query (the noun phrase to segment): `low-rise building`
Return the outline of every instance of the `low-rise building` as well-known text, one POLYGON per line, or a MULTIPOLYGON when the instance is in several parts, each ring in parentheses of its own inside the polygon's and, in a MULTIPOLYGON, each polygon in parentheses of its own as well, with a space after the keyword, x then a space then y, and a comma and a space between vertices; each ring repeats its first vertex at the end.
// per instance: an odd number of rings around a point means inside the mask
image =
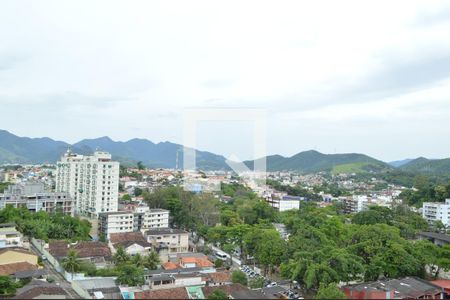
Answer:
MULTIPOLYGON (((139 230, 145 231, 146 230, 154 228, 168 228, 169 226, 169 211, 164 209, 144 209, 146 210, 142 211, 144 214, 143 219, 142 226, 139 230)), ((137 209, 137 213, 141 213, 139 206, 137 209)))
POLYGON ((422 212, 422 217, 428 221, 428 223, 433 224, 438 221, 441 221, 446 227, 450 226, 450 199, 446 199, 444 203, 431 202, 427 202, 423 203, 422 212))
POLYGON ((146 206, 137 206, 134 211, 127 211, 107 212, 99 214, 99 234, 104 234, 108 240, 110 235, 116 233, 123 233, 139 231, 143 231, 154 228, 169 228, 169 211, 162 209, 151 209, 146 206))
POLYGON ((25 262, 32 265, 36 266, 38 263, 38 256, 24 249, 18 248, 5 248, 0 250, 0 265, 15 263, 25 262))
POLYGON ((16 230, 16 225, 13 223, 3 223, 5 224, 0 224, 0 250, 1 248, 14 247, 21 247, 23 246, 22 239, 23 238, 21 233, 20 232, 16 230))
POLYGON ((99 214, 99 235, 103 234, 108 240, 110 238, 111 234, 133 232, 134 230, 134 215, 132 212, 122 211, 116 212, 107 212, 99 214))
POLYGON ((38 270, 38 257, 32 253, 24 249, 18 248, 5 248, 0 250, 0 276, 12 276, 17 279, 29 278, 38 277, 45 273, 42 269, 38 270))
POLYGON ((123 247, 128 254, 132 256, 139 254, 142 256, 147 256, 151 249, 152 249, 152 245, 146 240, 141 232, 132 232, 128 233, 117 233, 111 234, 109 241, 109 245, 112 251, 112 254, 116 252, 118 247, 123 247))
POLYGON ((16 295, 11 299, 69 299, 71 298, 63 288, 53 283, 48 283, 44 281, 40 280, 33 280, 28 284, 21 288, 16 291, 16 295))
POLYGON ((366 282, 342 287, 347 299, 443 299, 443 293, 442 288, 422 279, 414 277, 407 277, 399 279, 392 279, 380 280, 372 282, 366 282))
POLYGON ((77 280, 72 281, 72 287, 82 298, 87 299, 122 299, 121 293, 119 288, 116 282, 116 277, 90 277, 85 279, 77 280))
POLYGON ((302 197, 284 195, 280 197, 276 197, 275 195, 272 195, 265 198, 268 203, 274 208, 281 212, 294 209, 298 210, 300 206, 300 202, 306 200, 302 197))
POLYGON ((69 194, 65 192, 52 192, 46 191, 43 183, 37 182, 25 182, 14 185, 10 185, 6 191, 0 195, 0 209, 4 209, 7 205, 11 205, 14 207, 25 207, 32 212, 45 211, 49 213, 58 212, 73 215, 73 201, 69 194))
POLYGON ((107 243, 98 242, 92 241, 85 241, 79 242, 75 244, 70 244, 64 241, 50 241, 48 245, 48 251, 53 257, 59 261, 62 261, 67 255, 70 250, 74 250, 78 255, 81 260, 87 261, 92 263, 98 268, 103 268, 109 265, 112 259, 112 254, 110 249, 107 243))
POLYGON ((450 244, 450 235, 446 234, 442 234, 433 232, 421 232, 418 234, 418 238, 422 240, 428 240, 438 246, 443 246, 447 244, 450 244))
POLYGON ((167 247, 169 253, 178 253, 187 252, 189 245, 188 232, 180 229, 162 228, 156 228, 145 231, 144 235, 146 236, 148 242, 152 244, 154 248, 167 247))

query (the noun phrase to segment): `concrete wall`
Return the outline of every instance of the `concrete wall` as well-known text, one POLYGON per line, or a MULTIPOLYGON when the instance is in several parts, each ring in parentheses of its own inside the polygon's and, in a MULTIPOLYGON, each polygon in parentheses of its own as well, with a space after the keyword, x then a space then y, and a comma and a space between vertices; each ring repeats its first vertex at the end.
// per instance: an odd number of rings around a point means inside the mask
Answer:
POLYGON ((61 273, 63 272, 63 269, 57 260, 45 249, 44 250, 45 245, 45 241, 39 240, 37 240, 34 238, 31 239, 31 244, 43 255, 47 258, 48 262, 55 268, 55 270, 61 273))

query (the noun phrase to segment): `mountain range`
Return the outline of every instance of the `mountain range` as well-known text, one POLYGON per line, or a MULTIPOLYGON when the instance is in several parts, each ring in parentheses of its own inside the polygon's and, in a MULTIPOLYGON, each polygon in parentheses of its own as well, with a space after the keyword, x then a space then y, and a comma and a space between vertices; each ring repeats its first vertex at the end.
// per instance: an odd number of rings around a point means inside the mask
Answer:
MULTIPOLYGON (((108 137, 104 137, 93 139, 84 139, 72 145, 62 141, 58 141, 47 138, 36 138, 20 137, 4 130, 0 130, 0 164, 29 163, 55 163, 68 148, 77 153, 84 154, 89 154, 98 149, 110 152, 114 158, 123 164, 134 165, 139 161, 149 167, 158 168, 175 168, 178 160, 178 167, 183 167, 183 145, 169 142, 154 143, 145 139, 132 139, 126 142, 114 141, 108 137)), ((290 157, 276 155, 266 156, 267 171, 295 171, 303 173, 309 173, 323 171, 329 171, 335 173, 343 173, 374 172, 398 169, 410 172, 430 174, 450 174, 450 159, 431 160, 421 157, 419 158, 387 163, 363 154, 352 153, 344 154, 323 154, 313 150, 298 153, 290 157)), ((205 151, 196 150, 197 168, 204 170, 229 170, 224 156, 205 151)), ((244 161, 248 167, 253 168, 254 161, 244 161)))

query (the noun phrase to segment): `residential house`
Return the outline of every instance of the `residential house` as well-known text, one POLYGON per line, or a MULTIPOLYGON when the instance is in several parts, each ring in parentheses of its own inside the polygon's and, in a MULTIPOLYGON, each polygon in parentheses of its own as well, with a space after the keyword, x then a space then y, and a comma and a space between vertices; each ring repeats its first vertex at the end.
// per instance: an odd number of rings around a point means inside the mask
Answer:
POLYGON ((189 295, 185 287, 179 287, 175 288, 165 289, 155 290, 151 290, 136 292, 134 292, 133 298, 129 298, 132 299, 189 299, 189 295))
POLYGON ((252 290, 238 283, 233 283, 235 284, 216 286, 207 286, 201 288, 203 299, 207 299, 215 290, 219 289, 226 293, 229 299, 271 299, 275 298, 264 294, 260 291, 256 290, 252 290))
POLYGON ((0 250, 0 265, 15 263, 24 262, 28 263, 32 265, 37 265, 38 263, 38 256, 37 256, 29 251, 19 248, 5 248, 0 250))
POLYGON ((162 228, 156 228, 145 231, 145 235, 148 242, 152 244, 154 248, 166 247, 169 253, 178 253, 187 252, 189 245, 188 232, 180 229, 162 228))
POLYGON ((72 287, 82 298, 87 299, 123 299, 119 288, 116 282, 116 277, 91 277, 86 279, 76 280, 72 281, 72 287))
POLYGON ((387 279, 344 286, 342 289, 346 295, 347 299, 420 299, 418 298, 427 299, 443 299, 443 293, 442 288, 422 279, 414 277, 407 277, 399 279, 387 279))
POLYGON ((450 299, 450 279, 438 279, 440 280, 435 280, 431 282, 432 284, 437 286, 443 289, 444 294, 444 298, 442 299, 450 299))
POLYGON ((231 275, 232 274, 228 271, 223 271, 219 272, 206 273, 207 281, 207 285, 210 286, 216 286, 227 285, 232 284, 231 275))
POLYGON ((75 244, 69 244, 64 241, 49 241, 48 252, 55 258, 60 261, 67 256, 69 250, 73 250, 77 253, 79 258, 83 260, 88 261, 96 265, 97 268, 102 268, 107 266, 110 262, 112 258, 112 254, 110 249, 107 243, 98 242, 90 241, 85 241, 79 242, 75 244))
POLYGON ((32 280, 30 283, 21 288, 16 291, 16 295, 11 299, 70 299, 69 295, 65 291, 63 288, 55 284, 48 283, 44 281, 38 280, 32 280))
POLYGON ((23 245, 23 240, 22 242, 23 237, 21 233, 20 232, 16 230, 16 225, 13 223, 3 223, 5 224, 0 224, 0 248, 15 247, 22 247, 23 245))
POLYGON ((110 235, 109 245, 113 253, 115 253, 118 247, 122 246, 128 254, 133 256, 137 254, 144 256, 148 255, 153 246, 142 236, 144 235, 140 232, 131 232, 129 233, 114 233, 110 235))

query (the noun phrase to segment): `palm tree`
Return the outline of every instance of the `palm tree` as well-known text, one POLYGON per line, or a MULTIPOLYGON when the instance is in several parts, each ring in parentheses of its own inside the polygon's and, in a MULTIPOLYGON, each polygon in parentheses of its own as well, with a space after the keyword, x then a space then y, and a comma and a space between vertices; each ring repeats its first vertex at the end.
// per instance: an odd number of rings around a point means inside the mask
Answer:
POLYGON ((124 264, 130 260, 130 257, 123 247, 123 246, 119 245, 117 249, 115 255, 114 253, 113 259, 116 265, 120 265, 124 264))
POLYGON ((144 262, 142 256, 138 253, 134 255, 131 260, 131 263, 137 267, 142 267, 144 262))
POLYGON ((73 250, 69 250, 67 257, 63 259, 62 263, 62 267, 63 267, 65 271, 70 272, 72 275, 72 280, 73 278, 73 274, 81 269, 81 263, 78 257, 78 256, 77 252, 73 250))
POLYGON ((158 253, 152 250, 149 253, 145 259, 144 262, 144 266, 149 269, 151 270, 155 270, 157 269, 159 264, 160 264, 160 259, 158 253))

